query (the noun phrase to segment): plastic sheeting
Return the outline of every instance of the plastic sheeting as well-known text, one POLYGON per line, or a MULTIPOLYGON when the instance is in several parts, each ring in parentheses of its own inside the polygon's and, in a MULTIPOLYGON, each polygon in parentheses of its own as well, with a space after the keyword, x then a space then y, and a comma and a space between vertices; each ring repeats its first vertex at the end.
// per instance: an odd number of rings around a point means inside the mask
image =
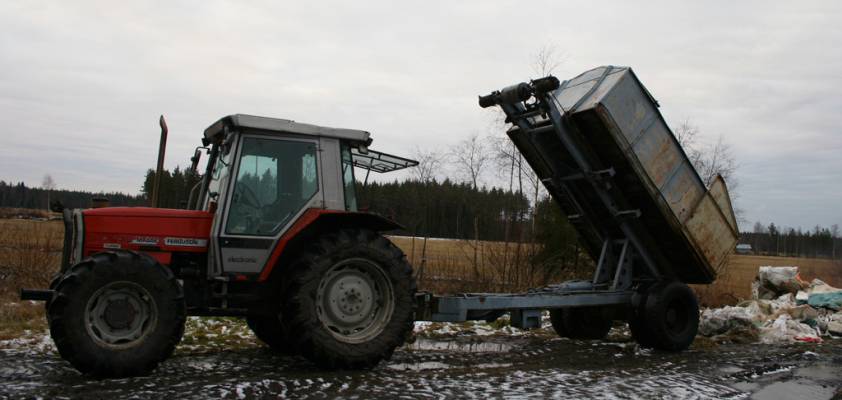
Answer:
POLYGON ((842 308, 842 290, 830 286, 818 279, 808 283, 799 278, 797 267, 760 267, 757 278, 753 284, 753 299, 745 301, 735 306, 703 310, 700 321, 699 333, 718 341, 774 343, 803 342, 822 342, 821 336, 842 336, 842 312, 836 312, 842 308))

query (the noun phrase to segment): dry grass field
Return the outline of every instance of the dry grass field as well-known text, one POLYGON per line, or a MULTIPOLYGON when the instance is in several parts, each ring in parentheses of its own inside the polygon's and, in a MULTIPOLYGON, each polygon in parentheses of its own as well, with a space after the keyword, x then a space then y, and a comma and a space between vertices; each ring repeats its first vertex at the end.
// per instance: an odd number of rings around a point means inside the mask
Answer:
MULTIPOLYGON (((587 256, 581 255, 578 267, 548 275, 543 268, 529 264, 528 259, 537 249, 532 245, 511 243, 432 239, 427 240, 426 249, 422 238, 390 237, 406 254, 416 271, 420 289, 438 293, 518 291, 533 287, 574 278, 589 278, 593 267, 587 256)), ((18 301, 18 291, 20 287, 46 288, 60 261, 63 230, 61 221, 42 221, 19 219, 0 219, 0 340, 15 336, 23 329, 43 329, 45 325, 42 303, 18 301)), ((714 285, 695 287, 702 303, 707 306, 731 304, 750 297, 750 287, 759 266, 767 265, 780 266, 794 265, 800 267, 801 277, 806 280, 819 278, 836 287, 842 287, 842 262, 818 259, 733 255, 720 278, 714 285)))
POLYGON ((579 267, 548 274, 541 265, 533 265, 528 262, 538 249, 536 245, 512 243, 445 239, 428 239, 418 238, 398 236, 389 236, 390 240, 403 250, 414 269, 419 283, 419 289, 436 293, 521 291, 531 287, 542 286, 549 282, 589 276, 581 273, 591 270, 592 264, 584 253, 580 258, 579 267))
MULTIPOLYGON (((436 292, 453 292, 464 291, 487 292, 511 290, 519 290, 544 284, 540 274, 507 284, 500 279, 508 275, 495 270, 501 259, 504 244, 497 242, 479 242, 478 271, 473 268, 474 248, 478 247, 471 241, 433 239, 427 241, 425 270, 419 281, 420 289, 436 292), (476 280, 476 276, 492 278, 476 280)), ((751 285, 760 266, 798 266, 801 278, 807 281, 818 278, 835 287, 842 287, 842 261, 820 259, 740 255, 731 256, 716 282, 711 285, 693 285, 703 305, 708 306, 732 305, 751 297, 751 285)), ((391 237, 390 239, 404 251, 417 271, 422 264, 422 253, 423 239, 414 239, 406 237, 391 237)), ((549 283, 574 278, 589 278, 592 271, 592 262, 587 262, 577 271, 559 274, 547 278, 549 283)), ((514 251, 514 244, 509 244, 509 255, 514 251)), ((528 246, 524 245, 524 254, 528 253, 528 246)))
POLYGON ((713 285, 705 286, 698 285, 695 288, 700 297, 706 305, 713 306, 732 304, 751 297, 751 283, 756 277, 759 266, 798 266, 801 279, 808 281, 818 278, 835 287, 842 287, 842 261, 837 260, 806 258, 741 255, 731 255, 724 271, 713 285))
POLYGON ((19 219, 0 219, 0 340, 16 336, 23 329, 43 329, 46 324, 43 315, 43 303, 18 301, 18 292, 20 287, 41 288, 47 287, 53 274, 57 272, 60 261, 63 233, 62 221, 38 221, 19 219))

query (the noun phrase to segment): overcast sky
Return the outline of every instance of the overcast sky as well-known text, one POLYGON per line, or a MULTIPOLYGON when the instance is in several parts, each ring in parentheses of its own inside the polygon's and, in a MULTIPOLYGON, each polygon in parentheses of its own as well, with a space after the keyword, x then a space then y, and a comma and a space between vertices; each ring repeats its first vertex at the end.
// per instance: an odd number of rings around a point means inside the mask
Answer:
MULTIPOLYGON (((739 165, 738 206, 745 210, 744 231, 756 221, 806 228, 842 223, 842 12, 842 2, 679 2, 608 2, 516 1, 438 2, 428 1, 278 2, 169 1, 132 6, 119 2, 0 2, 0 119, 3 129, 0 151, 0 179, 36 185, 49 173, 60 188, 138 193, 145 169, 155 166, 158 136, 157 116, 165 113, 171 130, 166 167, 185 166, 205 127, 226 114, 243 113, 278 117, 322 125, 369 130, 375 139, 373 148, 410 155, 415 146, 446 148, 473 133, 503 135, 502 131, 489 132, 494 116, 477 106, 476 96, 535 76, 531 63, 538 49, 551 45, 564 60, 555 73, 564 80, 599 65, 629 65, 660 102, 665 119, 674 126, 687 118, 702 131, 702 141, 713 142, 720 136, 732 146, 739 165)), ((483 182, 494 184, 491 173, 483 182)))

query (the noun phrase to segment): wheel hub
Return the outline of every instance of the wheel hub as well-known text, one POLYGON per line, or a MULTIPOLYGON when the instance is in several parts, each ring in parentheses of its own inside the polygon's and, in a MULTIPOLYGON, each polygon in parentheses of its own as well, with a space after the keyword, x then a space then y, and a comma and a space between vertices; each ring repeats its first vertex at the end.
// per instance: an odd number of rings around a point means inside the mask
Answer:
POLYGON ((121 281, 108 283, 97 291, 89 298, 84 317, 87 331, 91 338, 100 345, 111 347, 128 347, 143 339, 150 332, 154 329, 157 322, 157 309, 156 304, 147 290, 134 282, 121 281))
POLYGON ((107 325, 114 329, 126 329, 130 327, 134 321, 138 313, 136 309, 132 305, 130 301, 127 299, 108 300, 104 312, 103 318, 107 325))
POLYGON ((330 310, 334 316, 349 324, 358 323, 364 319, 366 315, 370 313, 373 307, 373 289, 369 280, 362 276, 352 273, 341 277, 335 281, 328 289, 330 304, 330 310))
POLYGON ((339 263, 326 272, 320 282, 317 294, 317 314, 320 321, 336 338, 349 343, 360 343, 382 332, 391 317, 394 307, 392 285, 378 265, 363 259, 351 259, 339 263))

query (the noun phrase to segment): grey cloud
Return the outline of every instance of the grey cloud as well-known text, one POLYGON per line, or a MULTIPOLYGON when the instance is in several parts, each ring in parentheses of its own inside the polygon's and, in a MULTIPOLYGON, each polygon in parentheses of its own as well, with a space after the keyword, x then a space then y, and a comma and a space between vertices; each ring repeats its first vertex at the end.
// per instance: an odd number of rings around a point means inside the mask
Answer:
POLYGON ((838 208, 842 113, 842 53, 835 51, 842 38, 842 5, 832 1, 798 4, 787 2, 599 2, 568 4, 553 1, 519 2, 289 2, 149 2, 135 5, 95 1, 43 3, 5 2, 0 5, 0 121, 4 128, 0 157, 0 180, 22 180, 37 186, 44 173, 52 173, 60 187, 136 192, 145 169, 154 165, 158 114, 167 114, 171 132, 167 165, 185 164, 203 129, 222 115, 238 112, 275 116, 320 124, 371 130, 377 148, 407 154, 415 145, 447 147, 473 132, 488 132, 492 117, 476 106, 476 95, 534 76, 529 59, 544 44, 552 44, 566 57, 556 74, 564 78, 601 64, 631 65, 663 105, 664 116, 672 123, 688 118, 700 127, 707 142, 724 135, 740 162, 740 204, 749 220, 776 221, 790 226, 842 223, 838 208))

